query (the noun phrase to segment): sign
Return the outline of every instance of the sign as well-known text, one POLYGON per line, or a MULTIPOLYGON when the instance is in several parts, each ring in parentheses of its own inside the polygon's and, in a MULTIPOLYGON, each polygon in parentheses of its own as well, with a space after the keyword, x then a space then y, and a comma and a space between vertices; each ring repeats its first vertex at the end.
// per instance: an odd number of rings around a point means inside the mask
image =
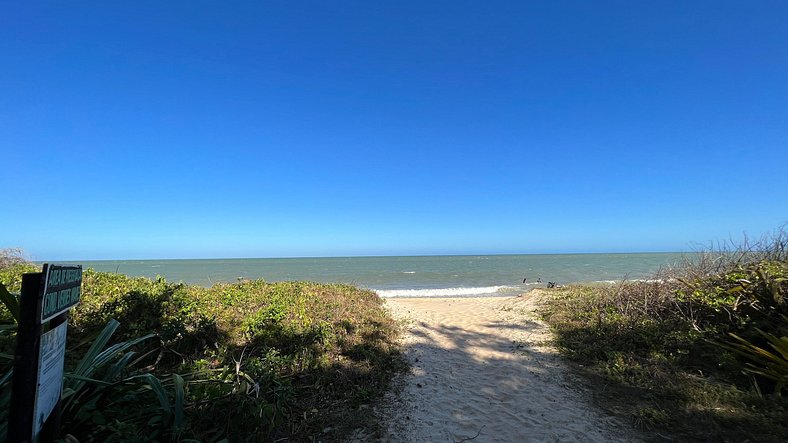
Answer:
POLYGON ((41 323, 45 322, 66 311, 78 303, 81 295, 82 270, 81 266, 49 265, 44 265, 44 286, 42 292, 43 295, 41 317, 41 323))
POLYGON ((66 341, 67 321, 41 335, 41 345, 39 357, 36 395, 34 403, 33 428, 33 436, 37 435, 59 400, 61 395, 63 379, 65 347, 66 341))
POLYGON ((67 311, 79 302, 81 293, 82 266, 44 264, 41 273, 24 273, 22 277, 10 404, 8 415, 7 442, 26 442, 53 443, 58 440, 61 414, 60 402, 63 385, 63 371, 67 330, 67 311))

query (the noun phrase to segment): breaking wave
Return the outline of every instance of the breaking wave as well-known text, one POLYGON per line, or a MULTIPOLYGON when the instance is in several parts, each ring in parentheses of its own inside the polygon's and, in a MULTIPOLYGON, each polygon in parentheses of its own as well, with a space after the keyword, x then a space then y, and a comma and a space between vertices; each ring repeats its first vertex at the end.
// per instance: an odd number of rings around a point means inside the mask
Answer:
POLYGON ((509 290, 518 290, 518 287, 506 286, 488 286, 486 287, 462 287, 448 288, 426 289, 403 289, 381 290, 376 290, 377 294, 382 297, 441 297, 464 296, 469 296, 490 295, 509 290))

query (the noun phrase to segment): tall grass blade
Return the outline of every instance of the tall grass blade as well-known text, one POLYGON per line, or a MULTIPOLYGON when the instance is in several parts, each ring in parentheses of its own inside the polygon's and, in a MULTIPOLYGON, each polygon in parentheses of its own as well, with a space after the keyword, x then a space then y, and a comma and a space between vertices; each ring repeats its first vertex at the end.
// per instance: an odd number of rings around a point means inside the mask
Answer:
POLYGON ((85 355, 81 360, 73 372, 78 375, 82 375, 88 373, 89 368, 95 361, 97 357, 102 351, 120 324, 117 320, 111 319, 104 328, 98 335, 85 355))
POLYGON ((116 380, 129 365, 129 361, 137 354, 134 352, 129 352, 112 365, 110 367, 104 377, 107 380, 116 380))
POLYGON ((179 374, 173 374, 173 378, 175 394, 174 423, 175 428, 179 430, 183 427, 184 421, 184 399, 185 395, 184 380, 179 374))
POLYGON ((775 382, 777 386, 775 390, 779 393, 788 382, 788 337, 777 337, 758 329, 757 330, 762 336, 767 339, 770 345, 779 354, 775 354, 752 343, 732 333, 728 334, 738 341, 738 343, 718 344, 722 347, 730 350, 750 360, 752 362, 745 365, 745 371, 753 374, 760 375, 775 382))
POLYGON ((0 282, 0 300, 5 306, 12 315, 16 323, 18 323, 20 314, 19 301, 17 297, 9 292, 5 286, 0 282))
POLYGON ((106 386, 110 386, 116 383, 100 380, 88 377, 81 376, 71 373, 65 373, 64 378, 73 380, 77 380, 85 382, 91 384, 106 386))
POLYGON ((157 398, 164 413, 168 416, 171 414, 172 408, 168 397, 166 392, 163 387, 160 380, 151 374, 147 373, 139 377, 146 381, 157 398))
POLYGON ((64 390, 64 409, 69 408, 76 398, 84 394, 83 390, 87 384, 96 384, 109 383, 120 373, 130 358, 124 357, 120 359, 121 365, 114 365, 104 376, 104 380, 97 380, 91 376, 97 371, 104 366, 120 353, 124 352, 135 345, 156 335, 150 334, 130 341, 118 343, 104 349, 114 333, 121 324, 112 318, 98 335, 75 369, 65 377, 64 390))
POLYGON ((6 383, 10 382, 11 378, 13 374, 13 368, 10 368, 0 379, 0 388, 2 388, 6 383))

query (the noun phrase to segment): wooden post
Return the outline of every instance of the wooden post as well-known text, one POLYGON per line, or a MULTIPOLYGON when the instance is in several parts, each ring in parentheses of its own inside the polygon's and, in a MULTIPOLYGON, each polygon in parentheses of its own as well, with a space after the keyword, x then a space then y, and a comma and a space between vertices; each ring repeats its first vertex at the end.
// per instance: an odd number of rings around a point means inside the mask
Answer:
POLYGON ((8 443, 23 443, 32 442, 34 405, 37 386, 37 380, 41 334, 41 321, 42 299, 39 294, 43 286, 43 280, 44 273, 31 273, 23 275, 20 299, 20 316, 18 320, 17 340, 14 364, 14 369, 11 402, 11 408, 9 416, 8 437, 8 443))

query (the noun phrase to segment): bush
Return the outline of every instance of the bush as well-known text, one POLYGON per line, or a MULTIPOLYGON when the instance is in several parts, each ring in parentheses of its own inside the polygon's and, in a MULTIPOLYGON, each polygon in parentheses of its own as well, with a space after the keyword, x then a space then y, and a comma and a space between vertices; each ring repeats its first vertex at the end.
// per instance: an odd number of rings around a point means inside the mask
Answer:
POLYGON ((662 270, 649 281, 625 282, 616 285, 574 286, 552 291, 542 315, 555 331, 555 342, 563 353, 581 365, 591 378, 598 376, 606 388, 596 395, 600 403, 611 411, 628 415, 638 427, 676 433, 683 439, 782 441, 788 440, 788 427, 784 419, 788 403, 778 394, 785 384, 786 354, 780 357, 788 332, 787 309, 785 295, 788 291, 788 262, 786 234, 782 231, 757 244, 694 254, 683 264, 662 270), (776 395, 762 395, 777 388, 776 395), (761 351, 771 350, 769 357, 761 351))
MULTIPOLYGON (((214 442, 226 437, 232 441, 297 440, 338 440, 357 427, 375 425, 354 409, 383 392, 394 373, 406 367, 395 343, 397 326, 387 315, 377 294, 348 285, 328 285, 305 282, 268 283, 261 280, 215 285, 209 288, 167 282, 163 279, 134 278, 87 269, 83 274, 83 292, 80 304, 70 312, 67 367, 74 367, 79 363, 74 355, 81 355, 104 327, 118 320, 113 329, 115 343, 135 342, 135 353, 128 357, 118 355, 128 366, 119 380, 143 378, 149 387, 141 391, 132 384, 118 381, 116 401, 96 404, 93 412, 64 416, 63 430, 81 441, 141 441, 154 435, 161 441, 189 439, 214 442), (165 405, 175 406, 180 391, 184 416, 174 432, 174 415, 167 415, 165 405), (135 339, 152 333, 156 337, 142 342, 135 339), (320 434, 329 424, 333 428, 330 435, 320 434), (152 390, 163 395, 141 395, 152 390)), ((0 267, 0 278, 17 290, 22 272, 39 271, 38 267, 22 262, 0 267)))

